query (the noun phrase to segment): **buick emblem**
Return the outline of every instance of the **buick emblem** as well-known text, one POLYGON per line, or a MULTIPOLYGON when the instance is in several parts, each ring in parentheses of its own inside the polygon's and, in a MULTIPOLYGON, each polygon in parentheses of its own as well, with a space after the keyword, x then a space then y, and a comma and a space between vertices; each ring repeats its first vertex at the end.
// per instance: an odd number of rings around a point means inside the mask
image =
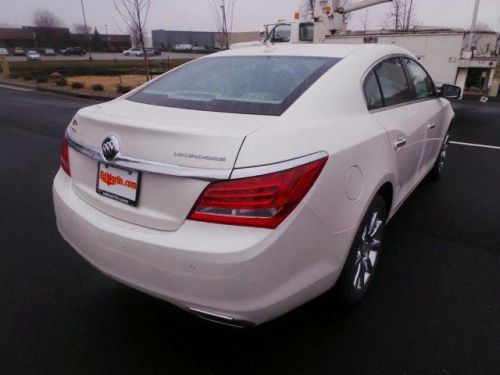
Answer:
POLYGON ((113 136, 108 136, 103 142, 101 147, 104 158, 108 161, 112 161, 116 156, 119 152, 119 144, 117 139, 113 136))

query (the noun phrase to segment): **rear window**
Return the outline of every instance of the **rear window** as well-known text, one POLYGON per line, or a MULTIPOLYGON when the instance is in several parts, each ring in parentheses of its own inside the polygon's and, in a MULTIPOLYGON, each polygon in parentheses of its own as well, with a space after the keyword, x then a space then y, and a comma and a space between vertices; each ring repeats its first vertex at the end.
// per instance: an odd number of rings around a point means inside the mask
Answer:
POLYGON ((275 56, 232 56, 230 57, 213 57, 196 60, 169 73, 128 98, 129 100, 159 106, 220 112, 271 115, 280 115, 287 109, 316 81, 340 59, 321 57, 275 56))

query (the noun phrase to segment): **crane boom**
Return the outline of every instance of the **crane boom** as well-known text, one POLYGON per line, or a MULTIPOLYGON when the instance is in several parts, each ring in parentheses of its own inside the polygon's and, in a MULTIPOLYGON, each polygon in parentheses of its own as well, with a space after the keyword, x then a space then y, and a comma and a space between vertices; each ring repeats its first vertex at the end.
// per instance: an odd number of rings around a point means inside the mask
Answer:
POLYGON ((341 14, 346 14, 355 11, 363 9, 380 4, 388 2, 392 2, 394 0, 366 0, 360 2, 345 6, 346 7, 337 8, 336 11, 337 12, 341 14))

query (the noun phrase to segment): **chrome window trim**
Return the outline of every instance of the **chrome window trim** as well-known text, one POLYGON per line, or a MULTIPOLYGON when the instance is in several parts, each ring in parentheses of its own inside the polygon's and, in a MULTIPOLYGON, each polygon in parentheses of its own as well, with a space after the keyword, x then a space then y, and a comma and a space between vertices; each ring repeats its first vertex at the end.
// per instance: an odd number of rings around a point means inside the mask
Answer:
MULTIPOLYGON (((368 109, 368 103, 364 91, 364 83, 368 75, 378 64, 387 59, 398 57, 401 58, 408 58, 414 61, 421 66, 424 70, 429 76, 435 88, 435 84, 432 78, 425 68, 416 60, 412 56, 405 54, 390 54, 380 58, 370 65, 366 70, 362 76, 360 81, 361 85, 361 90, 369 113, 376 113, 400 107, 405 106, 424 101, 431 100, 435 100, 440 98, 435 94, 436 95, 427 98, 415 99, 392 105, 388 106, 385 105, 379 108, 372 109, 368 109)), ((405 69, 405 75, 407 74, 405 69)))
POLYGON ((234 169, 231 175, 230 180, 238 179, 263 175, 278 172, 300 166, 323 158, 328 156, 328 153, 324 151, 320 151, 312 154, 306 155, 301 157, 280 162, 276 163, 252 167, 234 169))
POLYGON ((134 169, 138 171, 173 176, 184 177, 211 181, 216 180, 227 180, 231 174, 231 169, 209 169, 180 166, 172 164, 155 162, 147 160, 125 156, 120 153, 118 153, 114 160, 110 162, 105 159, 101 151, 81 144, 71 138, 70 134, 66 132, 66 139, 70 147, 80 153, 98 161, 110 165, 115 165, 124 168, 134 169))
POLYGON ((155 162, 137 158, 128 157, 118 153, 114 160, 110 162, 105 159, 100 150, 83 145, 71 138, 68 131, 65 136, 68 144, 72 149, 97 161, 107 164, 149 173, 213 181, 244 178, 268 174, 285 170, 309 163, 328 156, 328 152, 322 151, 296 158, 276 163, 251 167, 231 169, 209 169, 180 166, 172 164, 155 162))

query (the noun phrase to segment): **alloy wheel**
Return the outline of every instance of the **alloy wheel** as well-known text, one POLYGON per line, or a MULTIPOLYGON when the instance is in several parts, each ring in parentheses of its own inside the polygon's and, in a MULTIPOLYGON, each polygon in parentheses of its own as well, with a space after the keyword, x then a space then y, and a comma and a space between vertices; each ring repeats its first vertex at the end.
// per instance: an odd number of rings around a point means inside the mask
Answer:
POLYGON ((384 223, 381 213, 377 210, 374 210, 361 233, 359 244, 355 258, 355 272, 353 281, 353 285, 355 289, 360 291, 364 289, 374 272, 374 269, 381 245, 382 231, 384 223))

